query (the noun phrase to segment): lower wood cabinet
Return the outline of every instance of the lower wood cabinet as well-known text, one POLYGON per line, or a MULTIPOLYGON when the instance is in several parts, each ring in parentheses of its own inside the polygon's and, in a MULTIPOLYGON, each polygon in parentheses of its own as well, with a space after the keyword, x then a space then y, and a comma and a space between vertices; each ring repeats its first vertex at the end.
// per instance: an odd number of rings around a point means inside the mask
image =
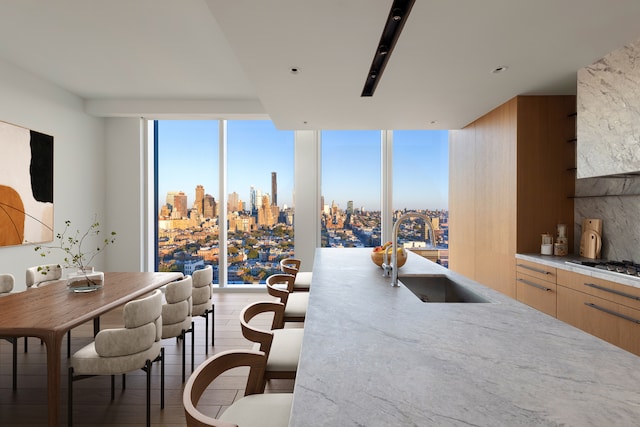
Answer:
POLYGON ((562 270, 558 270, 557 285, 557 318, 617 346, 640 356, 640 289, 580 274, 562 270))
POLYGON ((519 301, 551 316, 556 317, 556 268, 523 260, 516 259, 516 299, 519 301))

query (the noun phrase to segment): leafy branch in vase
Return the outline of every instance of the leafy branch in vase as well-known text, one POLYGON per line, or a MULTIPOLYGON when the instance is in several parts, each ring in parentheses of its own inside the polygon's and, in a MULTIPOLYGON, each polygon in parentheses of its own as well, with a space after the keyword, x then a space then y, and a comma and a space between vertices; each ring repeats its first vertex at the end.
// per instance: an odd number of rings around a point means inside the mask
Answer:
MULTIPOLYGON (((64 259, 65 267, 75 267, 80 271, 84 271, 91 263, 96 256, 105 250, 107 246, 114 243, 116 239, 116 231, 111 231, 109 235, 103 239, 95 246, 88 250, 82 248, 88 246, 90 241, 101 235, 100 224, 94 216, 94 220, 87 230, 83 232, 76 230, 74 234, 71 230, 71 221, 66 219, 64 230, 60 233, 56 233, 57 245, 38 245, 33 249, 43 257, 49 256, 53 250, 62 251, 65 255, 64 259)), ((47 274, 47 271, 43 271, 42 274, 47 274)))

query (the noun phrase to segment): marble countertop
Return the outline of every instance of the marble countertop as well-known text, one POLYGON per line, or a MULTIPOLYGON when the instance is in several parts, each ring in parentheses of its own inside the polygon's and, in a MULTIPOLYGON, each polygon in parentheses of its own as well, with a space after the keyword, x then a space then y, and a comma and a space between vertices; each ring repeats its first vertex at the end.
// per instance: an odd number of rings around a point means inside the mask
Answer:
POLYGON ((393 288, 370 259, 369 249, 322 249, 317 249, 300 363, 296 381, 290 426, 470 426, 636 426, 640 416, 640 358, 416 255, 410 254, 406 265, 399 270, 399 275, 446 274, 488 299, 492 303, 459 304, 423 303, 404 286, 393 288))
POLYGON ((640 277, 609 271, 588 267, 570 262, 573 260, 582 261, 603 261, 584 258, 572 255, 563 257, 534 254, 516 254, 516 259, 522 259, 557 268, 585 275, 615 282, 633 287, 640 288, 640 277))

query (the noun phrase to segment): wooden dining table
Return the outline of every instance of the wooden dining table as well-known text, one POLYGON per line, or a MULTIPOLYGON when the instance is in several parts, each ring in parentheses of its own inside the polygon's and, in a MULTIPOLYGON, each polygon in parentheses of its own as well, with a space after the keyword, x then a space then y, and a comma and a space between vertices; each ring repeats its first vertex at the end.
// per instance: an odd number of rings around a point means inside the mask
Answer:
POLYGON ((68 290, 65 281, 59 281, 46 286, 12 294, 0 299, 0 336, 9 337, 38 337, 46 344, 47 358, 48 420, 49 426, 56 426, 60 424, 59 415, 61 371, 61 353, 62 341, 67 331, 88 321, 95 319, 113 309, 183 277, 182 273, 154 272, 104 272, 104 286, 96 291, 84 293, 75 293, 68 290))

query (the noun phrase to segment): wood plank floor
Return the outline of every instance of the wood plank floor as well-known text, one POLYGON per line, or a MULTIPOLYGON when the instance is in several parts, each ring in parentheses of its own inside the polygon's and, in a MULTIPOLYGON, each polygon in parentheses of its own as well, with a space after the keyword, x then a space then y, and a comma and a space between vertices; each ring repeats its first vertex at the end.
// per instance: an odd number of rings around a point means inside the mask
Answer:
MULTIPOLYGON (((11 345, 6 340, 0 340, 0 426, 44 426, 47 420, 46 351, 38 339, 30 338, 28 352, 23 352, 24 339, 20 339, 18 345, 18 390, 14 392, 11 387, 12 381, 11 345)), ((74 383, 74 426, 94 426, 145 425, 145 373, 141 370, 127 375, 125 391, 121 389, 121 379, 116 377, 116 392, 114 401, 110 401, 110 377, 104 376, 86 379, 74 383)), ((273 300, 266 292, 214 293, 215 315, 215 344, 206 356, 204 341, 205 327, 203 318, 195 318, 195 366, 220 351, 251 348, 252 344, 242 336, 239 324, 239 312, 252 301, 273 300)), ((152 371, 151 410, 151 424, 155 426, 186 426, 182 402, 183 385, 181 379, 181 344, 174 339, 163 340, 166 357, 165 394, 165 409, 160 411, 160 366, 155 364, 152 371)), ((228 373, 219 380, 211 390, 206 392, 199 407, 206 414, 215 416, 236 399, 242 397, 247 372, 239 369, 228 373)), ((72 330, 72 352, 92 341, 92 323, 88 323, 72 330)), ((61 386, 61 424, 66 425, 67 415, 67 358, 63 357, 61 386)), ((122 326, 122 310, 117 309, 101 318, 101 328, 118 327, 122 326)), ((293 380, 271 380, 266 391, 293 391, 293 380)), ((190 372, 190 337, 187 335, 187 376, 190 372)), ((265 326, 271 324, 268 318, 255 319, 265 326)), ((66 337, 62 348, 66 354, 66 337)))

